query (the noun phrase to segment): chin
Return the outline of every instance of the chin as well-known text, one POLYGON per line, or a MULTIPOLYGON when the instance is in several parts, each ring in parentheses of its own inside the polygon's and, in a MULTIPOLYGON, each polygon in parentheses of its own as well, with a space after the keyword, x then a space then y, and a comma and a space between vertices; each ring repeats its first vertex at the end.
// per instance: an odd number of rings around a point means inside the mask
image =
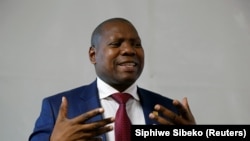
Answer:
POLYGON ((129 84, 129 85, 134 83, 137 79, 138 78, 132 77, 134 78, 130 77, 128 77, 120 79, 120 82, 123 82, 125 84, 129 84))

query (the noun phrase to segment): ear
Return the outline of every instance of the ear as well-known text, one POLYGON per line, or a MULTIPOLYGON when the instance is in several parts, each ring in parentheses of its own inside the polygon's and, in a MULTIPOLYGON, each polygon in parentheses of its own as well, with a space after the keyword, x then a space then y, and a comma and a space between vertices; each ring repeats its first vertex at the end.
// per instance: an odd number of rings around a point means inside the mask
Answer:
POLYGON ((92 46, 89 48, 89 58, 92 64, 96 64, 96 48, 92 46))

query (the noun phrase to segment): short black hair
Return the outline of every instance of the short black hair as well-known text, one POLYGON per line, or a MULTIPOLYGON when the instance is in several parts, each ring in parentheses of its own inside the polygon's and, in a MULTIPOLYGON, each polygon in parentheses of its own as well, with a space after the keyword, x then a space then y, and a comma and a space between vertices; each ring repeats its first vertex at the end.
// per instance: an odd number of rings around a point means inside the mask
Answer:
POLYGON ((99 39, 99 38, 103 31, 103 26, 108 23, 113 22, 125 22, 132 25, 133 27, 133 24, 131 22, 124 18, 117 17, 115 18, 111 18, 104 21, 97 26, 94 30, 91 37, 91 46, 93 47, 97 47, 97 45, 99 42, 98 43, 99 39))

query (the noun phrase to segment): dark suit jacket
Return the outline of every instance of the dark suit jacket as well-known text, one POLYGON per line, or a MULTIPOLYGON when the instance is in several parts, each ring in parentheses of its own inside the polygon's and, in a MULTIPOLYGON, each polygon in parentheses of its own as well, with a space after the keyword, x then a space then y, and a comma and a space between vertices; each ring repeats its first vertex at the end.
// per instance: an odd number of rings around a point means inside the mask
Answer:
MULTIPOLYGON (((97 84, 95 80, 94 82, 88 85, 83 86, 67 91, 45 98, 42 103, 42 107, 40 115, 36 121, 34 129, 32 133, 29 137, 29 141, 49 141, 50 136, 52 132, 59 110, 61 102, 62 96, 66 96, 68 103, 68 118, 73 118, 79 115, 95 108, 101 107, 98 93, 97 84)), ((138 92, 142 108, 143 108, 144 116, 147 125, 157 124, 153 120, 149 119, 149 115, 153 110, 155 104, 161 104, 173 111, 177 113, 177 109, 172 105, 172 99, 167 98, 155 93, 138 87, 138 92)), ((104 118, 100 115, 99 115, 89 120, 89 122, 97 121, 104 118)), ((106 141, 105 133, 102 137, 104 141, 106 141)))

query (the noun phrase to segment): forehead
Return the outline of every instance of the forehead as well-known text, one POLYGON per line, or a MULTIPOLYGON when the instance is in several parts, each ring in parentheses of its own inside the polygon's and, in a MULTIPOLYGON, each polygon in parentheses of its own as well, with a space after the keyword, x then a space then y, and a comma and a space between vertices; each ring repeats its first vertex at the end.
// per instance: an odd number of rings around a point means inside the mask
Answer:
POLYGON ((107 23, 102 26, 102 35, 105 36, 113 36, 122 37, 126 38, 124 37, 133 38, 139 38, 139 36, 135 28, 131 23, 124 21, 112 21, 107 23))

